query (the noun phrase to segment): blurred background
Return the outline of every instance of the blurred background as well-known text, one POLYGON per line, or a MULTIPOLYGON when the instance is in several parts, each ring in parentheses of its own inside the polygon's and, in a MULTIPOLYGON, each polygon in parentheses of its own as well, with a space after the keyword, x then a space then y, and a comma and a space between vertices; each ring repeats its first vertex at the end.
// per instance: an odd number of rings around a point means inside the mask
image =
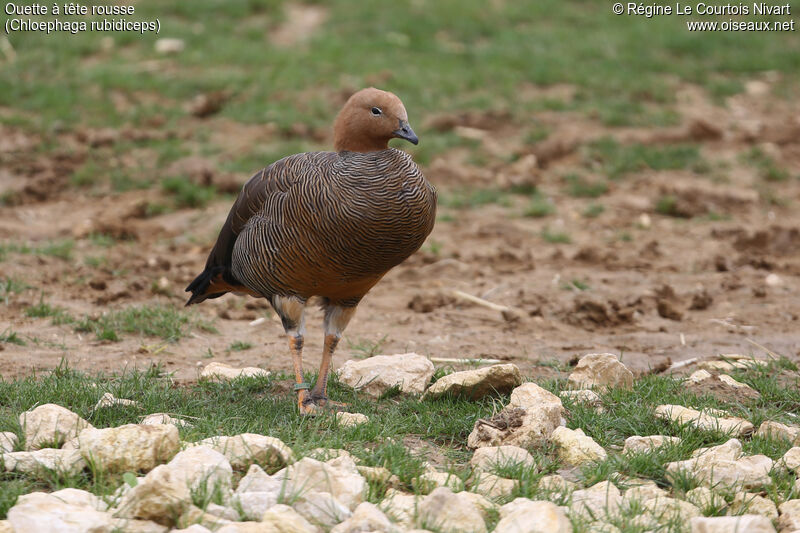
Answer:
MULTIPOLYGON (((386 277, 365 299, 347 332, 337 360, 410 350, 438 357, 492 358, 517 362, 530 372, 546 374, 564 370, 575 355, 592 351, 613 351, 636 371, 699 355, 753 352, 755 341, 793 359, 800 349, 798 314, 800 163, 800 37, 797 32, 689 32, 686 20, 727 20, 732 17, 616 16, 607 1, 481 1, 321 2, 197 0, 136 0, 134 15, 123 17, 54 17, 73 21, 115 18, 160 22, 160 33, 110 32, 0 34, 0 352, 3 376, 56 366, 63 357, 76 367, 103 370, 154 360, 188 380, 209 360, 286 369, 289 361, 279 322, 263 301, 229 296, 184 312, 184 288, 199 271, 241 184, 258 170, 288 153, 331 149, 333 117, 352 92, 369 85, 392 91, 402 98, 421 144, 392 144, 411 153, 441 193, 437 227, 421 251, 386 277), (508 314, 470 302, 454 290, 511 308, 508 314)), ((307 338, 309 369, 317 365, 322 336, 319 312, 313 310, 307 338)), ((790 17, 733 17, 737 20, 792 21, 790 17)))

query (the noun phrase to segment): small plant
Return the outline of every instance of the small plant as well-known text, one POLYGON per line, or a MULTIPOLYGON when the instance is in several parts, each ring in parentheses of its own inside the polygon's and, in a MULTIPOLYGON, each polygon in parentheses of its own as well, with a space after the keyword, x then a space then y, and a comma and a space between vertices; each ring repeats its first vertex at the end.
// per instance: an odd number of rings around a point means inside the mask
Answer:
POLYGON ((185 336, 194 327, 213 332, 217 331, 205 321, 191 318, 187 313, 163 306, 155 306, 137 306, 109 313, 96 318, 86 317, 76 325, 76 331, 94 332, 98 339, 117 342, 119 338, 117 331, 128 333, 136 333, 148 336, 159 337, 171 341, 175 341, 185 336))
POLYGON ((367 358, 376 355, 386 340, 389 335, 384 335, 382 338, 376 341, 372 341, 368 339, 361 338, 356 342, 352 342, 348 341, 348 347, 353 351, 357 353, 359 357, 367 358))
POLYGON ((564 180, 567 182, 566 191, 570 196, 580 198, 597 198, 608 192, 608 187, 606 183, 595 181, 589 181, 576 173, 565 175, 564 180))
POLYGON ((6 278, 4 279, 0 279, 0 299, 2 299, 7 306, 9 302, 11 294, 18 294, 32 287, 31 286, 15 278, 6 278))
POLYGON ((25 343, 16 332, 15 332, 9 328, 0 333, 0 344, 5 343, 16 344, 21 346, 25 346, 25 343))
POLYGON ((542 229, 541 235, 542 239, 549 243, 558 244, 568 244, 572 242, 570 236, 566 232, 560 231, 555 231, 548 228, 542 229))
POLYGON ((567 282, 561 284, 561 290, 580 291, 586 291, 591 289, 587 282, 577 279, 573 279, 567 282))
POLYGON ((178 177, 173 177, 163 180, 162 185, 163 189, 173 195, 176 206, 181 207, 188 207, 195 208, 204 206, 214 198, 216 194, 215 188, 198 185, 184 178, 178 177))
POLYGON ((74 320, 64 308, 53 306, 43 301, 43 293, 40 297, 39 303, 28 307, 25 312, 26 316, 30 317, 39 318, 51 317, 53 325, 58 325, 75 322, 74 320))
POLYGON ((228 350, 231 351, 244 351, 249 349, 255 346, 251 343, 243 341, 235 341, 229 345, 228 350))
POLYGON ((675 217, 681 216, 681 213, 677 207, 678 201, 676 197, 672 195, 662 195, 657 201, 655 207, 655 211, 660 214, 675 217))
POLYGON ((605 211, 605 207, 601 204, 591 203, 585 209, 582 214, 583 217, 588 218, 595 218, 601 215, 605 211))
POLYGON ((533 197, 523 213, 525 217, 542 218, 548 216, 554 213, 555 209, 552 203, 545 197, 537 194, 533 197))

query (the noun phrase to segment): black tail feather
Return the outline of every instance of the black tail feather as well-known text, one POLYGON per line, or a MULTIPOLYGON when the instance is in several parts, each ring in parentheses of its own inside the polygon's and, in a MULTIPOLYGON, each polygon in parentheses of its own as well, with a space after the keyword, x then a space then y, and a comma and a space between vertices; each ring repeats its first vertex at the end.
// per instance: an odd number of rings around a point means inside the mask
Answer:
POLYGON ((206 292, 211 284, 214 277, 224 272, 224 267, 218 267, 207 268, 192 281, 184 291, 193 293, 184 306, 196 304, 210 298, 216 298, 225 294, 225 292, 221 292, 209 294, 206 292))

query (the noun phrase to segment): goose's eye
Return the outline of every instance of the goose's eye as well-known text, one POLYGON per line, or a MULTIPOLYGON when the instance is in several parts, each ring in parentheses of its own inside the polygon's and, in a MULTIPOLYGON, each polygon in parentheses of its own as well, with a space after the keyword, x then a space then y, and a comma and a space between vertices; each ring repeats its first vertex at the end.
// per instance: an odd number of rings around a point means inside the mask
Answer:
POLYGON ((376 107, 372 107, 371 112, 373 115, 377 116, 382 114, 382 112, 380 108, 376 107))

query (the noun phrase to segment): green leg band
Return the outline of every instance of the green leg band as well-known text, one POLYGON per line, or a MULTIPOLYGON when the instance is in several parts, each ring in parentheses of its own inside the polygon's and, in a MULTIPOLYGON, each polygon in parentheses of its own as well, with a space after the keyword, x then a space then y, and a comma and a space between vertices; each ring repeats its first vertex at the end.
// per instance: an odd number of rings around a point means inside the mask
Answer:
POLYGON ((311 388, 310 384, 306 382, 301 382, 303 383, 298 383, 294 384, 294 388, 293 386, 294 391, 305 390, 307 390, 311 388))

